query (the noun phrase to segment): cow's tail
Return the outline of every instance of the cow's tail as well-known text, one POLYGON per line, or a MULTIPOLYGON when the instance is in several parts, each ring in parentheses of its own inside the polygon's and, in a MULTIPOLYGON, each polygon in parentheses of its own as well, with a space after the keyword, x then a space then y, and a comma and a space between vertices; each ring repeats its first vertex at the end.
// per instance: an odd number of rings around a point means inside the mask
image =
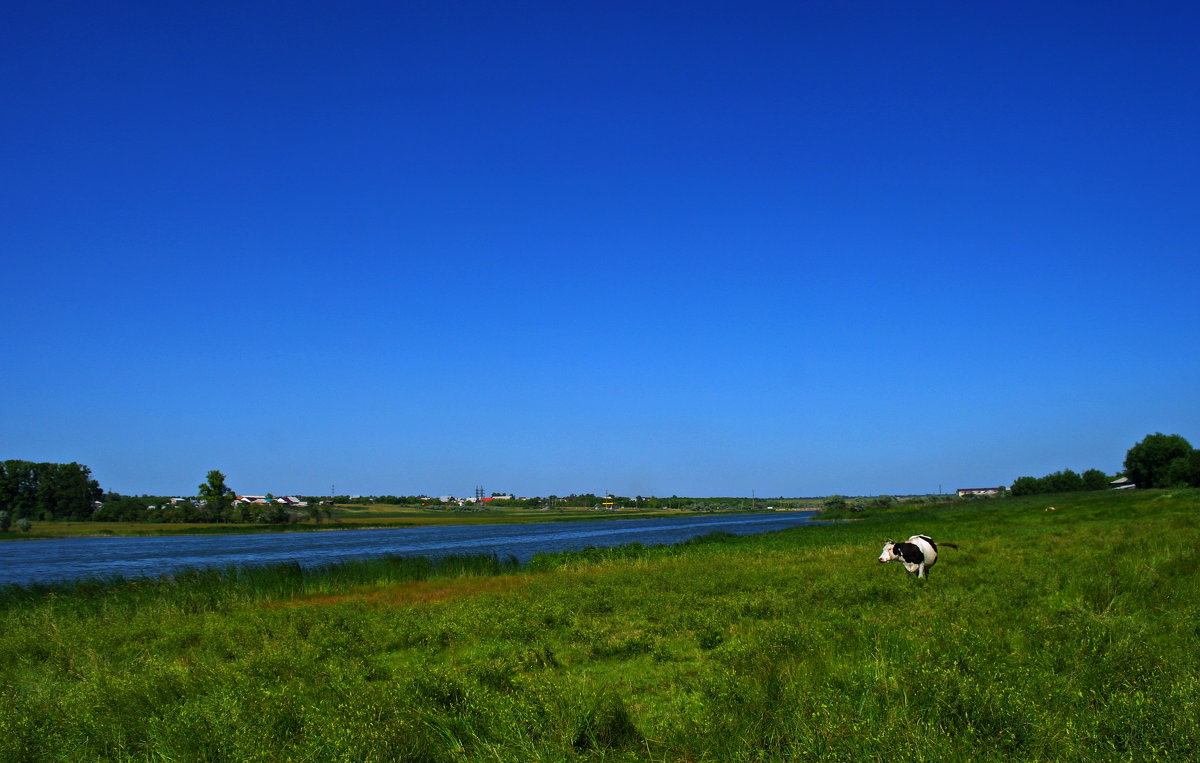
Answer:
POLYGON ((938 547, 946 546, 951 548, 958 549, 959 547, 956 543, 943 542, 939 542, 938 547))

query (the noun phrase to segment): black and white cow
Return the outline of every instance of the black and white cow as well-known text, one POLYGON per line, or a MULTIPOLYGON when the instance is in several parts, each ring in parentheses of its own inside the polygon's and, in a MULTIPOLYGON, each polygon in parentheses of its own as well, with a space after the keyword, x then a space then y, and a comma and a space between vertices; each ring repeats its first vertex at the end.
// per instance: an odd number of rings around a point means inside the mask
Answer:
MULTIPOLYGON (((902 562, 908 574, 916 574, 918 578, 927 578, 929 569, 936 563, 938 556, 938 547, 929 536, 921 535, 913 535, 905 542, 894 542, 889 540, 884 547, 878 561, 884 563, 898 560, 902 562)), ((941 545, 957 549, 958 545, 950 543, 942 543, 941 545)))

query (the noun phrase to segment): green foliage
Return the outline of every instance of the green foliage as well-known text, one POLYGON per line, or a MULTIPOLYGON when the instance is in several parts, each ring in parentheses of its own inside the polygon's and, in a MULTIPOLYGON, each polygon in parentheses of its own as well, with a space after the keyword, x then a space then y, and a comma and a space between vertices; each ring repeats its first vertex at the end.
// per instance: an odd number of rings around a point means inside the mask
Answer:
POLYGON ((1180 486, 1200 487, 1200 450, 1194 450, 1176 458, 1169 463, 1166 472, 1166 481, 1168 485, 1173 487, 1180 486))
POLYGON ((201 521, 234 521, 233 504, 235 492, 225 484, 225 475, 217 470, 210 470, 206 477, 206 482, 199 485, 197 506, 200 514, 201 521))
POLYGON ((1010 489, 1011 496, 1024 496, 1037 494, 1042 492, 1040 479, 1028 476, 1022 476, 1015 480, 1010 489))
POLYGON ((1081 477, 1082 483, 1082 490, 1089 491, 1107 490, 1110 486, 1110 482, 1109 478, 1104 472, 1097 469, 1088 469, 1082 473, 1081 477))
POLYGON ((10 529, 12 522, 12 518, 8 511, 0 511, 0 532, 6 532, 10 529))
POLYGON ((138 497, 126 496, 113 493, 109 493, 104 496, 101 506, 95 510, 91 519, 95 521, 118 522, 131 522, 149 519, 149 505, 161 505, 167 501, 163 498, 138 497))
POLYGON ((22 517, 17 520, 16 524, 20 531, 26 533, 30 531, 32 527, 31 521, 26 517, 22 517))
POLYGON ((0 510, 7 511, 12 518, 27 518, 87 520, 91 518, 94 502, 99 500, 102 494, 99 484, 90 476, 90 468, 76 463, 37 463, 19 460, 0 461, 0 510))
POLYGON ((1046 476, 1044 479, 1047 487, 1047 492, 1053 492, 1057 493, 1068 492, 1075 492, 1083 490, 1083 481, 1079 474, 1070 469, 1066 469, 1046 476))
POLYGON ((895 507, 898 502, 895 497, 888 495, 881 495, 873 498, 868 501, 868 507, 873 509, 884 510, 895 507))
POLYGON ((822 502, 822 511, 828 513, 845 512, 849 506, 843 496, 839 495, 831 495, 822 502))
POLYGON ((1156 433, 1147 436, 1127 451, 1124 463, 1127 476, 1139 487, 1144 488, 1168 487, 1171 483, 1168 471, 1172 462, 1179 458, 1188 456, 1192 451, 1190 443, 1180 435, 1166 435, 1156 433))
POLYGON ((1108 489, 1108 478, 1103 472, 1093 469, 1087 470, 1082 476, 1069 468, 1040 478, 1024 476, 1015 480, 1009 491, 1014 496, 1025 496, 1052 493, 1066 493, 1108 489))

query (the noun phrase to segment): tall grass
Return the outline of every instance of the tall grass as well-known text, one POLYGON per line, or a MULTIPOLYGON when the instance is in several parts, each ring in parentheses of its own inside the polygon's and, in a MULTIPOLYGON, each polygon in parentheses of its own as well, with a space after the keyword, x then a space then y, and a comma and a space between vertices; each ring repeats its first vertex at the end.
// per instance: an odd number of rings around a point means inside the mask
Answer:
POLYGON ((526 567, 491 557, 374 560, 312 570, 292 566, 207 571, 148 581, 116 580, 0 591, 0 759, 361 760, 536 760, 588 759, 723 760, 1189 760, 1200 756, 1200 543, 1200 495, 1194 490, 1009 499, 925 508, 857 522, 754 536, 716 535, 675 547, 638 546, 538 556, 526 567), (875 563, 882 540, 920 532, 952 542, 927 582, 910 579, 896 566, 875 563))

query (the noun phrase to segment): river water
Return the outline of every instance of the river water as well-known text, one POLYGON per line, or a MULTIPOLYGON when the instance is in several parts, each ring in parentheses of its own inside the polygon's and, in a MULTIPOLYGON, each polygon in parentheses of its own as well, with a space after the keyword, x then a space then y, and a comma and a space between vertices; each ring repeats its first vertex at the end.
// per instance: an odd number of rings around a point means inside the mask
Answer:
POLYGON ((295 562, 307 567, 354 559, 392 555, 437 557, 442 555, 485 553, 527 561, 536 553, 622 545, 637 542, 645 545, 672 544, 717 531, 739 534, 763 533, 808 524, 815 512, 774 512, 747 514, 723 514, 682 518, 635 519, 495 525, 453 526, 260 534, 157 537, 93 537, 0 543, 0 585, 33 583, 116 576, 129 578, 155 576, 192 568, 237 566, 295 562))

